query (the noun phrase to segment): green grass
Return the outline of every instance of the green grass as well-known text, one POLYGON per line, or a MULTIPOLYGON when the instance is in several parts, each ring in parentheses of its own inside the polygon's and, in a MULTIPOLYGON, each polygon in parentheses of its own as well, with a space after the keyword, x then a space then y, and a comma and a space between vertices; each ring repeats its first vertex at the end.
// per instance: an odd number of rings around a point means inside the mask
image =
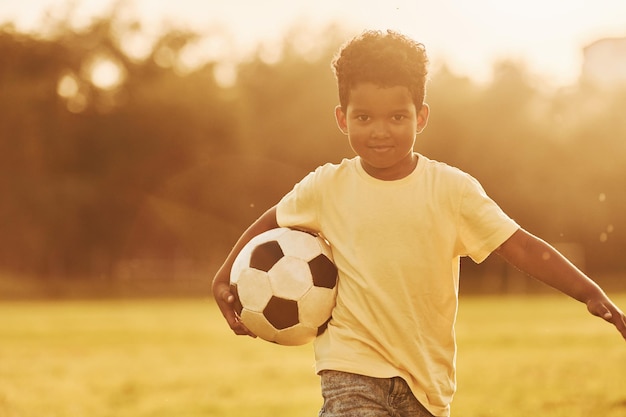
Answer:
MULTIPOLYGON (((0 304, 0 417, 210 417, 316 416, 321 403, 318 378, 314 375, 312 346, 280 347, 263 341, 232 335, 212 302, 199 300, 7 302, 0 304)), ((453 417, 539 416, 552 417, 626 416, 626 344, 612 327, 588 315, 583 306, 561 295, 529 298, 462 298, 457 329, 459 347, 458 368, 459 391, 453 403, 453 417)), ((626 306, 626 296, 614 297, 622 307, 626 306)))

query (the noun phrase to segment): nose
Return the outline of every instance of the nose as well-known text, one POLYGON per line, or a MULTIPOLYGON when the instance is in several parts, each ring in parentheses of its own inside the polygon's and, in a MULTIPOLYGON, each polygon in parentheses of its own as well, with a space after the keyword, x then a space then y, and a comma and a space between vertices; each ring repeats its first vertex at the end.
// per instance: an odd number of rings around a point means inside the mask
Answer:
POLYGON ((383 120, 379 120, 372 123, 371 128, 371 137, 374 138, 381 138, 388 137, 389 135, 389 127, 387 123, 383 120))

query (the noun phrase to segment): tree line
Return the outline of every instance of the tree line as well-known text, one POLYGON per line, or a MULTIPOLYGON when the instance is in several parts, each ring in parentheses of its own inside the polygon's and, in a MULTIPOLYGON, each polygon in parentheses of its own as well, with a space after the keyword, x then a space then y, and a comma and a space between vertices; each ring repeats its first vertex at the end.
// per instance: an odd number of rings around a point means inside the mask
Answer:
MULTIPOLYGON (((338 99, 329 62, 346 35, 339 26, 329 26, 315 56, 304 54, 286 35, 279 60, 268 62, 260 53, 236 64, 236 81, 231 85, 220 84, 215 73, 221 62, 208 62, 183 73, 175 65, 186 47, 198 40, 199 34, 173 29, 163 32, 145 58, 135 60, 124 52, 116 16, 108 16, 77 32, 58 21, 55 34, 45 37, 17 32, 8 24, 0 29, 0 274, 71 280, 135 278, 150 274, 175 277, 182 274, 198 273, 210 276, 243 229, 268 206, 275 203, 300 178, 321 163, 353 156, 344 136, 336 128, 332 111, 338 99), (103 56, 118 70, 119 84, 109 88, 98 86, 91 67, 103 56)), ((428 128, 418 138, 417 151, 464 169, 479 179, 490 195, 524 227, 553 243, 574 245, 583 255, 584 269, 605 273, 626 270, 626 260, 620 250, 626 245, 626 122, 622 114, 626 101, 626 90, 603 91, 583 83, 558 90, 544 88, 522 63, 506 61, 494 63, 492 80, 482 85, 465 76, 452 73, 443 65, 431 69, 427 97, 432 112, 428 128)))

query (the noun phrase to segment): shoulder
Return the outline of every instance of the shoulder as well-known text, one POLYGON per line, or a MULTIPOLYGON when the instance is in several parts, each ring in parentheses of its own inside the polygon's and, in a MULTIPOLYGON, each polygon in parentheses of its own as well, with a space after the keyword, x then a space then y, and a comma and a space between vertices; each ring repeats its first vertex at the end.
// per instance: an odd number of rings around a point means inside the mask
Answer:
POLYGON ((446 163, 430 159, 422 155, 420 155, 423 165, 423 171, 426 176, 434 180, 461 184, 469 182, 477 182, 471 175, 456 167, 449 165, 446 163))
POLYGON ((319 179, 335 178, 338 176, 342 176, 351 175, 355 173, 356 158, 351 159, 344 159, 338 163, 327 163, 320 166, 315 169, 316 170, 309 175, 313 175, 319 179))
POLYGON ((487 194, 478 180, 468 173, 456 167, 437 161, 424 158, 424 162, 423 175, 426 187, 432 191, 432 194, 437 196, 440 202, 449 204, 456 207, 468 204, 471 206, 474 202, 484 201, 488 199, 487 194))
POLYGON ((344 179, 349 177, 352 173, 356 171, 354 167, 354 159, 345 159, 338 163, 327 163, 319 166, 310 172, 295 185, 292 191, 300 194, 305 193, 314 193, 325 192, 338 186, 339 183, 345 182, 344 179))
POLYGON ((320 170, 330 172, 336 172, 348 170, 352 170, 357 162, 357 158, 345 158, 338 163, 333 163, 329 162, 318 167, 317 170, 320 170))

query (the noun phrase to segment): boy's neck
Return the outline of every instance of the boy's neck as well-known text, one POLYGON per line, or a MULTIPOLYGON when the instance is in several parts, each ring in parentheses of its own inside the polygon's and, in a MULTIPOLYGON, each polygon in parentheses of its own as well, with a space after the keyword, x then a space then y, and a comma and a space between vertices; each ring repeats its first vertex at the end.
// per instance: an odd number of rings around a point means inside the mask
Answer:
POLYGON ((380 169, 366 164, 364 160, 360 157, 360 164, 363 169, 369 176, 382 181, 393 181, 400 180, 407 177, 413 173, 417 166, 420 155, 415 152, 411 152, 406 158, 403 164, 396 166, 394 170, 385 169, 385 168, 380 169))

